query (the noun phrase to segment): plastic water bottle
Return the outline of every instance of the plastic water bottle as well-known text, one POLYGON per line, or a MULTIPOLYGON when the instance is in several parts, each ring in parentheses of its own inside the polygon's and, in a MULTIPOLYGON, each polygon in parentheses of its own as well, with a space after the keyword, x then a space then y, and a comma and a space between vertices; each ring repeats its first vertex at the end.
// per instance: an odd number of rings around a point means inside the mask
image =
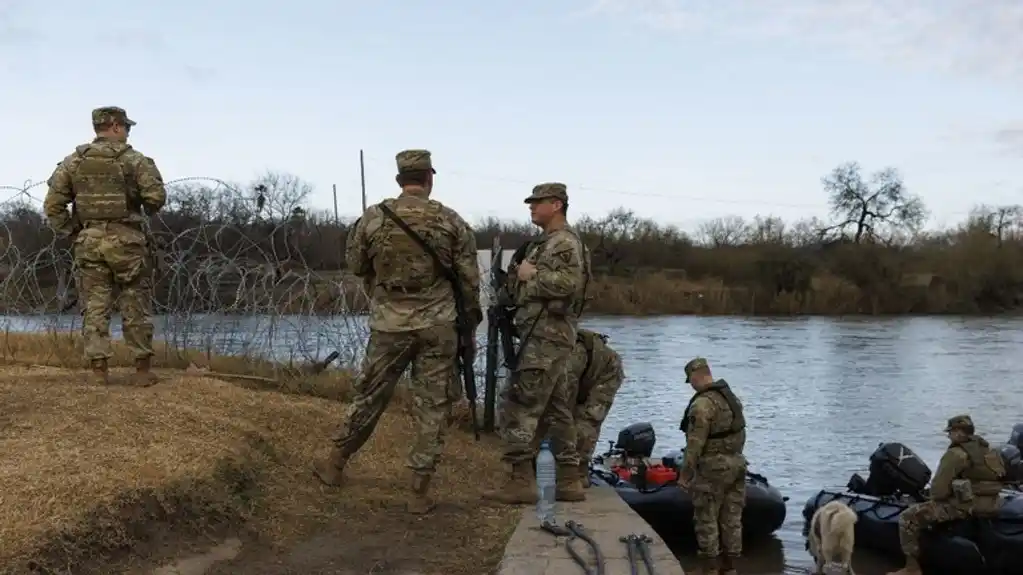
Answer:
POLYGON ((555 524, 556 482, 556 461, 550 447, 549 439, 543 439, 536 460, 536 482, 538 490, 537 515, 541 523, 555 524))

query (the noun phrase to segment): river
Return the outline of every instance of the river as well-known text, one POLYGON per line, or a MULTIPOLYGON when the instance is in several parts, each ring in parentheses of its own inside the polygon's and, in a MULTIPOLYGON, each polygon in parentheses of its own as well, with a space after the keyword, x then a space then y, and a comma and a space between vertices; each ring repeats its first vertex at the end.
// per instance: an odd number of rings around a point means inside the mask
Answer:
MULTIPOLYGON (((745 403, 748 426, 747 456, 753 471, 761 473, 790 497, 787 521, 772 543, 746 549, 742 573, 805 573, 812 564, 804 548, 802 506, 820 487, 845 485, 852 473, 865 472, 870 454, 879 442, 897 441, 907 444, 934 468, 945 446, 944 423, 949 416, 968 411, 974 418, 980 433, 996 444, 1006 440, 1013 425, 1023 420, 1023 411, 1017 394, 1023 378, 1023 319, 938 317, 879 319, 835 319, 829 318, 751 319, 684 316, 647 318, 596 317, 583 322, 587 327, 606 333, 624 360, 627 377, 603 428, 601 449, 626 425, 639 421, 652 421, 658 434, 657 453, 685 445, 678 421, 693 391, 684 381, 683 365, 694 356, 708 357, 715 376, 727 379, 745 403)), ((366 332, 359 317, 343 319, 290 317, 277 319, 195 315, 187 320, 158 319, 157 335, 223 351, 258 350, 280 357, 321 357, 339 347, 348 361, 362 354, 353 341, 366 332)), ((28 330, 57 325, 66 330, 74 318, 0 318, 12 330, 28 330)), ((883 573, 895 565, 860 552, 853 564, 860 575, 883 573)), ((116 337, 119 319, 111 327, 116 337)))

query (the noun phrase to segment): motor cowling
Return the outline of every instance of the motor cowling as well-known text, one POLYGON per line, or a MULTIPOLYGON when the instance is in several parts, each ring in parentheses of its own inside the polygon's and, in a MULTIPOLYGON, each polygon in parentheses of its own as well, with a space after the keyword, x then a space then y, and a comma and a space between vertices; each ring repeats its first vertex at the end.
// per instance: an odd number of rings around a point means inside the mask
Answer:
POLYGON ((642 422, 633 424, 621 430, 619 433, 617 441, 614 447, 623 451, 626 458, 648 458, 652 456, 653 451, 656 441, 656 436, 653 425, 648 422, 642 422))
POLYGON ((870 457, 870 471, 865 488, 870 494, 878 496, 888 496, 900 494, 918 497, 931 480, 932 472, 925 462, 910 449, 901 443, 881 443, 870 457))

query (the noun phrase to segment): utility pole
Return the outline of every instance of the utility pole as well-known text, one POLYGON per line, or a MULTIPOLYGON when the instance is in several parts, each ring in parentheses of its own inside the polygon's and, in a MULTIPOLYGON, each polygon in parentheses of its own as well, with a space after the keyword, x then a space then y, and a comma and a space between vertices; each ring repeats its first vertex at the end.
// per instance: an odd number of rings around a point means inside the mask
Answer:
POLYGON ((361 148, 359 153, 360 171, 361 186, 362 202, 362 209, 364 213, 367 207, 366 189, 365 178, 364 155, 363 151, 361 148))

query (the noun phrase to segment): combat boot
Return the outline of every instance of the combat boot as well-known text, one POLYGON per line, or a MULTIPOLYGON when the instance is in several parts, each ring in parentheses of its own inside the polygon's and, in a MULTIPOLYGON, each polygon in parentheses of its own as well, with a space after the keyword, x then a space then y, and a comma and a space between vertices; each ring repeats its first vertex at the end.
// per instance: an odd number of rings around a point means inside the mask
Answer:
POLYGON ((581 484, 584 489, 588 489, 591 486, 589 478, 589 462, 585 461, 581 461, 579 465, 579 475, 581 478, 581 484))
POLYGON ((132 377, 132 383, 137 386, 142 387, 147 387, 153 385, 160 380, 151 370, 151 357, 144 358, 139 358, 135 360, 135 366, 136 370, 132 377))
POLYGON ((90 372, 87 378, 89 383, 100 385, 106 385, 109 383, 108 370, 108 364, 106 358, 102 358, 98 359, 94 359, 90 361, 90 372))
POLYGON ((584 501, 586 498, 586 494, 581 485, 581 479, 579 475, 579 466, 575 465, 557 465, 557 472, 556 495, 556 501, 573 502, 584 501))
POLYGON ((323 483, 330 486, 341 486, 343 482, 343 476, 344 470, 348 462, 348 458, 341 449, 335 446, 331 450, 327 458, 319 460, 313 464, 313 474, 323 483))
POLYGON ((718 568, 718 563, 719 561, 718 557, 708 557, 700 556, 698 559, 698 565, 693 575, 720 575, 718 568))
POLYGON ((412 500, 407 503, 407 511, 410 513, 420 515, 428 513, 436 507, 436 502, 429 494, 429 488, 432 477, 426 474, 414 473, 412 481, 412 500))
POLYGON ((535 476, 532 472, 532 461, 514 463, 509 474, 501 485, 496 489, 485 491, 482 495, 483 499, 511 505, 524 504, 536 504, 538 499, 538 492, 535 476))
POLYGON ((922 571, 916 558, 912 556, 907 556, 906 559, 905 566, 901 569, 897 571, 891 572, 887 575, 922 575, 922 571))
POLYGON ((738 575, 738 572, 734 565, 735 558, 731 555, 725 554, 720 556, 719 569, 720 575, 738 575))

